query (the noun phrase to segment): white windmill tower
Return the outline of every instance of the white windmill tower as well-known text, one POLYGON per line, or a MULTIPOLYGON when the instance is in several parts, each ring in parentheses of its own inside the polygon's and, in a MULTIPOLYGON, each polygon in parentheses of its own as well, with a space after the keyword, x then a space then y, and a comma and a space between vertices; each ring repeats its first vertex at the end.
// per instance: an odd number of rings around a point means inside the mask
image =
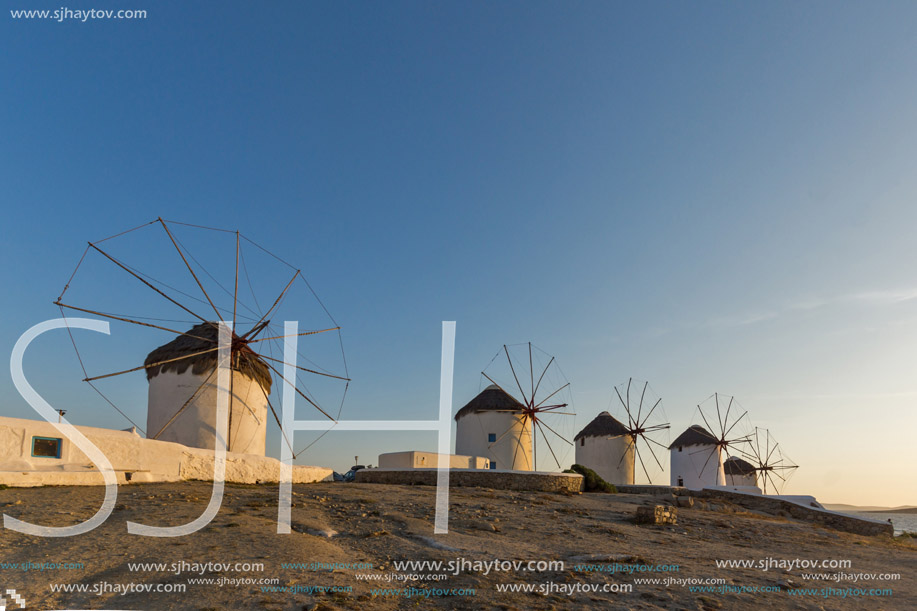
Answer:
POLYGON ((634 479, 634 444, 627 428, 607 411, 603 411, 574 437, 576 463, 594 470, 603 480, 616 485, 632 484, 634 479))
POLYGON ((522 470, 532 470, 532 423, 523 418, 524 407, 511 396, 496 385, 492 384, 486 388, 459 410, 455 416, 456 426, 456 454, 489 457, 491 469, 522 470))
MULTIPOLYGON (((216 440, 217 370, 217 355, 212 349, 217 341, 218 327, 216 323, 202 323, 150 353, 144 363, 149 384, 147 420, 148 438, 174 442, 192 447, 214 449, 216 440)), ((228 428, 228 451, 264 456, 267 427, 268 398, 271 392, 272 378, 268 365, 248 346, 239 343, 241 338, 234 334, 233 341, 238 347, 233 353, 230 410, 228 428)))
POLYGON ((670 445, 671 467, 671 484, 696 489, 707 487, 725 485, 724 460, 731 456, 730 452, 744 447, 749 441, 749 436, 746 432, 748 428, 747 410, 736 416, 741 409, 734 397, 714 393, 704 403, 697 406, 697 412, 706 426, 692 425, 670 445))
POLYGON ((726 484, 730 486, 753 487, 758 487, 757 472, 754 465, 736 455, 725 460, 723 464, 726 484))
POLYGON ((570 384, 563 375, 554 358, 528 343, 511 346, 504 345, 481 375, 491 384, 456 414, 456 454, 489 457, 491 469, 526 470, 537 470, 539 448, 548 450, 554 466, 559 470, 566 456, 563 451, 559 456, 550 442, 548 432, 555 440, 559 437, 568 447, 574 445, 568 439, 571 435, 572 420, 567 416, 574 416, 570 384))
POLYGON ((692 425, 676 438, 669 447, 670 453, 670 481, 672 486, 686 487, 690 489, 701 489, 705 487, 725 484, 721 454, 717 444, 717 439, 703 427, 698 425, 692 425), (710 456, 716 456, 711 461, 710 456))
POLYGON ((640 382, 630 378, 627 382, 615 387, 616 402, 623 409, 627 424, 622 423, 607 412, 603 412, 578 434, 575 440, 577 463, 592 469, 610 483, 627 485, 635 483, 635 475, 642 471, 647 483, 652 484, 653 476, 662 471, 663 467, 652 446, 656 445, 663 449, 667 446, 653 437, 666 434, 669 428, 662 407, 662 399, 655 395, 647 382, 640 382))

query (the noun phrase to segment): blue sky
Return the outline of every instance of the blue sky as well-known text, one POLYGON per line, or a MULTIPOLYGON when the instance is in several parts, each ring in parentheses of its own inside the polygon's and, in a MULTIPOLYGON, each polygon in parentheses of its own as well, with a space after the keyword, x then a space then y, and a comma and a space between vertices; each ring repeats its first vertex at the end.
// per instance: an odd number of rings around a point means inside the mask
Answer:
MULTIPOLYGON (((609 404, 615 385, 631 376, 651 380, 676 433, 693 422, 695 405, 716 391, 737 396, 756 424, 769 428, 801 467, 789 489, 831 502, 917 504, 914 349, 917 330, 915 122, 915 6, 905 3, 798 3, 677 5, 672 3, 301 3, 197 5, 157 1, 146 20, 72 22, 2 19, 0 65, 4 144, 0 149, 4 217, 0 341, 7 351, 27 327, 59 314, 52 305, 87 242, 159 217, 236 229, 300 266, 342 327, 353 382, 344 417, 432 418, 437 404, 440 320, 457 320, 456 410, 477 392, 482 369, 502 344, 531 341, 555 356, 573 385, 578 430, 609 404)), ((373 464, 379 452, 434 445, 434 436, 333 434, 316 444, 303 461, 346 470, 355 454, 373 464)), ((42 340, 26 367, 41 392, 65 401, 79 380, 62 336, 42 340)), ((0 414, 32 417, 5 370, 0 377, 0 414)), ((70 406, 76 424, 121 425, 104 406, 70 406)), ((143 375, 134 380, 139 414, 146 399, 143 375)), ((134 347, 115 343, 119 355, 132 359, 134 347)))

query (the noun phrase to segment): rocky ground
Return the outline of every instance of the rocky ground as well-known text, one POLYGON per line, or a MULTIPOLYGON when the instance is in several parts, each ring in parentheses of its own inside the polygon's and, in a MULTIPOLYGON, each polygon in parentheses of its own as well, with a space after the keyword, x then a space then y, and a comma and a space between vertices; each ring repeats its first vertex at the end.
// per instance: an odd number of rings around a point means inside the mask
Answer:
MULTIPOLYGON (((130 485, 119 490, 118 506, 106 523, 88 534, 65 538, 39 538, 5 530, 0 538, 0 586, 24 596, 28 609, 370 609, 435 608, 464 609, 558 609, 581 608, 649 609, 917 609, 917 539, 866 537, 830 531, 807 523, 751 513, 726 503, 680 508, 675 526, 643 526, 631 522, 637 506, 660 502, 644 495, 600 494, 566 495, 459 488, 451 490, 450 533, 433 536, 435 488, 365 484, 315 484, 294 486, 291 535, 277 535, 277 486, 228 486, 220 512, 210 524, 194 534, 175 538, 151 538, 127 534, 127 520, 165 527, 189 522, 202 513, 211 495, 208 483, 130 485), (814 570, 848 575, 837 580, 804 578, 802 569, 717 568, 715 560, 767 560, 850 560, 849 568, 814 570), (401 560, 486 562, 564 560, 563 570, 483 570, 484 565, 470 565, 440 580, 442 570, 395 568, 401 560), (668 566, 668 571, 627 574, 598 565, 668 566), (120 592, 127 585, 165 589, 185 588, 185 592, 120 592), (866 573, 901 574, 898 580, 864 580, 853 575, 866 573), (207 563, 262 563, 259 567, 203 567, 207 563), (57 583, 87 588, 86 592, 52 592, 57 583), (542 589, 532 593, 499 591, 506 586, 542 589), (891 589, 891 596, 863 595, 872 588, 891 589), (167 563, 164 567, 129 568, 128 563, 167 563), (786 591, 804 588, 814 591, 796 597, 786 591), (80 563, 82 568, 66 568, 55 563, 80 563), (377 575, 397 581, 366 581, 377 575), (298 568, 284 567, 284 563, 306 563, 298 568), (268 586, 258 580, 280 580, 268 586)), ((94 515, 103 496, 100 489, 79 486, 0 490, 0 509, 11 517, 51 526, 73 525, 94 515)))

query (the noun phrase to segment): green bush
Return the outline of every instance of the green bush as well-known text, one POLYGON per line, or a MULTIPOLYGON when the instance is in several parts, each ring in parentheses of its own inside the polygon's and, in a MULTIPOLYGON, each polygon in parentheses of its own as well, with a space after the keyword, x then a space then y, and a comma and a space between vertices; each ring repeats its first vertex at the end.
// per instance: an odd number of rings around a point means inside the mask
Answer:
POLYGON ((570 469, 563 471, 566 473, 576 473, 582 475, 584 479, 584 492, 594 492, 617 493, 615 486, 605 481, 593 470, 578 464, 574 464, 570 469))

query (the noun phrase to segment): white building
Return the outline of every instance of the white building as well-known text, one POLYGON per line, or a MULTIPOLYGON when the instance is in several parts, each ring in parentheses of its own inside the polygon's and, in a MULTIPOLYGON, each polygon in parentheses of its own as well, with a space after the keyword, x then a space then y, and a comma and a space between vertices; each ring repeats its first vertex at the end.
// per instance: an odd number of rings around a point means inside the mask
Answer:
MULTIPOLYGON (((438 468, 439 454, 434 452, 414 451, 405 451, 380 454, 378 458, 378 468, 406 469, 429 468, 438 468)), ((490 469, 490 460, 484 457, 449 454, 446 457, 446 466, 451 469, 490 469)))
POLYGON ((754 466, 750 463, 738 457, 733 456, 726 459, 723 463, 724 467, 725 481, 727 486, 754 487, 758 487, 757 472, 754 466))
POLYGON ((496 385, 490 385, 457 412, 455 417, 456 425, 456 454, 489 458, 491 469, 510 470, 534 470, 533 455, 532 422, 524 417, 524 406, 496 385))
POLYGON ((626 427, 604 410, 574 437, 576 463, 592 469, 607 482, 618 485, 634 484, 635 454, 634 442, 626 427))
MULTIPOLYGON (((0 483, 11 486, 64 485, 104 485, 101 473, 85 454, 50 421, 0 417, 0 483)), ((75 426, 77 430, 100 449, 115 470, 118 483, 139 482, 170 482, 188 480, 213 480, 215 452, 168 442, 145 439, 131 429, 126 431, 80 426, 75 426)), ((248 454, 226 453, 225 480, 229 482, 254 484, 279 481, 280 461, 273 458, 248 454)), ((294 483, 306 483, 331 479, 332 470, 327 468, 293 465, 293 479, 294 483)))
MULTIPOLYGON (((147 425, 148 438, 179 443, 187 446, 213 450, 215 446, 217 385, 216 380, 217 351, 206 351, 217 347, 217 327, 215 323, 202 323, 170 342, 152 351, 145 360, 146 372, 149 383, 147 425), (149 367, 164 361, 170 361, 160 365, 149 367), (189 356, 180 360, 172 360, 183 356, 189 356)), ((249 348, 243 345, 233 349, 231 409, 229 419, 228 451, 264 456, 267 425, 267 404, 272 382, 269 367, 249 348)))
POLYGON ((725 485, 722 454, 716 438, 704 428, 698 425, 692 425, 674 440, 669 447, 670 453, 670 481, 672 486, 683 486, 690 489, 702 489, 706 487, 725 485))

